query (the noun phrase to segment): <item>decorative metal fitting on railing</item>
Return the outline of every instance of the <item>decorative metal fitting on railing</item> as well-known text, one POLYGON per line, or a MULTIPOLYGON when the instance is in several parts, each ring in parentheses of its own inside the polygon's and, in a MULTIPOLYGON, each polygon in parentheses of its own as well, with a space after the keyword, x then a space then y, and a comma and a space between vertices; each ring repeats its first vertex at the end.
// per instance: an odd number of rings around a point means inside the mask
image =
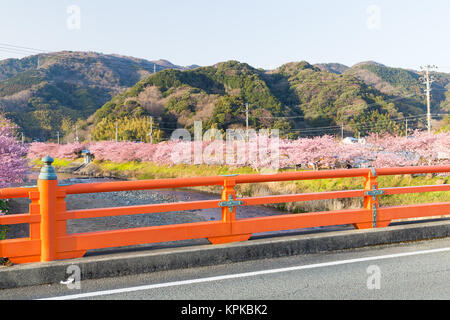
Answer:
POLYGON ((365 194, 367 196, 372 196, 374 201, 376 201, 377 198, 376 197, 384 194, 384 191, 382 190, 377 189, 377 186, 375 185, 372 186, 373 189, 369 191, 366 191, 365 194))
POLYGON ((238 206, 243 204, 243 201, 238 200, 234 200, 232 195, 230 194, 229 193, 228 201, 225 201, 219 202, 219 206, 222 207, 228 207, 230 213, 232 213, 234 209, 235 206, 238 206))
POLYGON ((376 185, 372 185, 373 189, 370 191, 366 191, 365 194, 367 196, 372 196, 373 198, 372 208, 373 220, 373 228, 376 228, 377 218, 377 202, 376 204, 377 196, 384 195, 384 191, 382 190, 377 189, 377 187, 376 185))
POLYGON ((373 218, 372 227, 376 229, 377 223, 377 208, 378 204, 377 201, 377 197, 384 194, 384 190, 379 190, 377 185, 376 180, 377 173, 375 168, 371 167, 370 166, 371 174, 373 174, 369 178, 368 183, 372 183, 372 190, 369 190, 365 192, 365 196, 371 196, 373 201, 371 207, 372 205, 372 214, 373 218))

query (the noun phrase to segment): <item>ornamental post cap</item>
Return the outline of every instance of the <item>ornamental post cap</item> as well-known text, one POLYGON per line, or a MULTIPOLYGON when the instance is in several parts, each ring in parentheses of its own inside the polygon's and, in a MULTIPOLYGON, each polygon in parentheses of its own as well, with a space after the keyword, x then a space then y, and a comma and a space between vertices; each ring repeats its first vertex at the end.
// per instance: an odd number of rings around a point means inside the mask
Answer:
POLYGON ((47 164, 47 165, 51 165, 54 161, 55 160, 48 155, 44 157, 40 160, 43 162, 47 164))
POLYGON ((57 180, 57 177, 54 169, 51 164, 54 162, 54 161, 55 160, 48 155, 46 156, 40 160, 46 164, 41 168, 39 176, 39 180, 57 180))

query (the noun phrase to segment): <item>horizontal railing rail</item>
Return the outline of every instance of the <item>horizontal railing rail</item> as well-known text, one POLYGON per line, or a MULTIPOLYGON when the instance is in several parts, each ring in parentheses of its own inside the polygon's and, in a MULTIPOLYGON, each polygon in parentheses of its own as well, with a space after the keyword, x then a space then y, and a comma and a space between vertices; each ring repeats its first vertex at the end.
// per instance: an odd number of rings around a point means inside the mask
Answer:
POLYGON ((254 174, 132 181, 111 182, 59 185, 51 163, 53 159, 47 157, 43 159, 46 164, 41 171, 37 186, 0 189, 0 199, 19 198, 27 198, 31 200, 28 213, 0 216, 0 225, 29 224, 30 234, 28 238, 12 239, 0 241, 0 257, 6 257, 17 263, 44 261, 82 257, 87 250, 160 242, 205 238, 214 244, 246 240, 255 233, 325 226, 352 224, 357 228, 387 227, 392 220, 421 217, 450 215, 450 202, 431 203, 388 207, 379 207, 379 196, 389 195, 443 191, 450 191, 450 185, 433 185, 378 188, 377 176, 411 174, 450 173, 450 166, 431 166, 375 169, 371 168, 292 172, 286 172, 271 174, 254 174), (66 210, 65 196, 72 194, 182 188, 216 185, 222 187, 221 199, 148 204, 130 206, 73 210, 66 210), (67 234, 67 220, 196 210, 221 208, 222 219, 218 221, 199 222, 80 233, 67 234), (364 177, 363 189, 249 197, 236 198, 235 185, 242 184, 319 179, 347 178, 364 177), (240 219, 236 219, 236 209, 248 206, 335 199, 343 198, 363 198, 363 208, 293 214, 289 213, 271 216, 240 219))

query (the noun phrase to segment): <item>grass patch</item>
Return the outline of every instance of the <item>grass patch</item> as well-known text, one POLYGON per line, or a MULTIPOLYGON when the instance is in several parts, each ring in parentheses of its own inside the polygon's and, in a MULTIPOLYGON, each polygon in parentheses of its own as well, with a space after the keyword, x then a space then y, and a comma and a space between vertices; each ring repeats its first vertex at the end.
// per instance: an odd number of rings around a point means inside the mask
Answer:
POLYGON ((55 167, 67 167, 74 162, 73 160, 61 159, 57 159, 59 158, 55 159, 52 165, 55 167))
MULTIPOLYGON (((437 192, 415 193, 406 194, 388 195, 379 197, 379 202, 381 206, 395 206, 409 204, 433 203, 440 202, 446 202, 450 201, 450 192, 442 191, 437 192)), ((431 185, 450 184, 450 176, 422 175, 396 175, 394 176, 382 176, 378 178, 379 188, 388 187, 395 187, 416 186, 431 185)))
MULTIPOLYGON (((0 199, 0 216, 2 215, 6 215, 10 213, 9 205, 8 203, 8 199, 2 200, 4 199, 0 199)), ((9 226, 7 225, 0 225, 0 240, 2 240, 6 239, 7 234, 9 230, 9 226)))
MULTIPOLYGON (((52 164, 53 167, 58 168, 67 167, 71 165, 71 164, 75 162, 79 162, 79 159, 71 160, 67 159, 55 158, 53 163, 52 164)), ((32 159, 34 160, 29 160, 29 165, 33 167, 38 169, 44 166, 44 163, 39 159, 32 159)))
POLYGON ((149 179, 159 179, 185 177, 208 176, 231 174, 244 174, 257 173, 255 170, 249 167, 235 168, 216 166, 200 165, 188 165, 182 164, 171 166, 157 165, 151 162, 136 162, 116 163, 108 161, 93 161, 103 170, 124 174, 128 174, 132 177, 140 180, 149 179))

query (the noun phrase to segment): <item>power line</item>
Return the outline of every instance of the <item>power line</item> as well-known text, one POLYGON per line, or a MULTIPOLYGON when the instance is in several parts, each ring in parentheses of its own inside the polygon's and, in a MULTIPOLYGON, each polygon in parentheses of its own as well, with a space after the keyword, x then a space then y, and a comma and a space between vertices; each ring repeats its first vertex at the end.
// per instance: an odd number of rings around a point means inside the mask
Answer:
MULTIPOLYGON (((341 128, 341 125, 335 125, 337 126, 332 126, 316 127, 300 129, 292 129, 292 131, 307 131, 312 130, 310 131, 315 131, 323 129, 333 128, 333 129, 337 128, 341 128)), ((411 119, 424 117, 426 115, 424 114, 422 115, 410 116, 398 118, 393 118, 395 119, 390 118, 385 120, 380 120, 383 121, 387 121, 385 122, 392 121, 402 121, 406 119, 411 119)), ((374 123, 370 121, 365 121, 367 122, 359 122, 359 124, 363 124, 363 125, 367 123, 374 123)))
MULTIPOLYGON (((358 125, 358 129, 363 130, 372 129, 380 126, 384 124, 389 122, 389 119, 385 119, 387 120, 383 120, 376 123, 368 124, 358 125)), ((411 121, 415 121, 419 122, 420 118, 416 118, 418 119, 404 119, 407 120, 411 121)), ((398 123, 397 124, 402 122, 404 121, 397 120, 398 123)))
MULTIPOLYGON (((261 119, 288 119, 301 118, 305 118, 305 116, 269 116, 265 117, 256 117, 254 118, 261 119)), ((294 107, 296 107, 295 105, 294 107)))
POLYGON ((10 53, 22 55, 29 54, 27 55, 33 54, 35 53, 27 52, 26 52, 19 50, 9 48, 5 48, 0 46, 0 51, 4 52, 5 53, 10 53))
MULTIPOLYGON (((280 119, 299 118, 305 118, 305 116, 267 116, 265 117, 256 117, 254 118, 261 119, 271 119, 269 118, 276 119, 280 119)), ((400 97, 391 98, 391 99, 384 100, 384 102, 392 102, 408 98, 413 96, 416 94, 407 94, 409 95, 404 95, 400 97)), ((374 102, 369 104, 364 104, 365 105, 363 106, 368 107, 376 105, 380 105, 380 103, 378 102, 374 102)), ((310 104, 302 104, 298 105, 293 105, 292 108, 304 106, 310 106, 310 104)), ((327 114, 323 116, 330 116, 333 114, 327 114)), ((355 104, 357 105, 356 106, 359 106, 364 105, 362 104, 355 104)), ((355 106, 354 104, 350 106, 355 106)))
POLYGON ((444 89, 438 88, 433 88, 433 90, 442 91, 446 91, 444 92, 450 91, 450 87, 449 89, 442 88, 444 89))
POLYGON ((55 55, 55 53, 51 53, 49 50, 45 50, 28 47, 20 46, 13 45, 4 43, 0 43, 0 53, 4 53, 8 54, 9 57, 11 54, 19 56, 21 56, 16 59, 20 59, 28 56, 37 55, 38 63, 38 69, 39 67, 39 55, 43 54, 48 55, 55 55))
MULTIPOLYGON (((331 126, 329 127, 324 127, 312 128, 302 129, 282 130, 283 134, 290 133, 294 133, 311 135, 318 134, 338 133, 340 130, 342 136, 342 126, 331 126)), ((387 119, 380 122, 374 123, 368 122, 364 122, 362 126, 360 124, 359 129, 362 130, 367 129, 370 131, 379 126, 391 120, 387 119)), ((399 122, 405 120, 411 121, 410 124, 410 128, 414 130, 414 125, 417 129, 420 121, 424 116, 419 117, 411 118, 400 118, 395 121, 399 122)))
POLYGON ((11 47, 15 48, 28 50, 42 52, 48 52, 45 50, 39 49, 27 47, 22 46, 18 46, 4 43, 0 43, 0 46, 4 46, 11 47))
MULTIPOLYGON (((370 121, 360 122, 357 124, 360 129, 372 128, 381 124, 391 122, 402 122, 406 120, 410 121, 412 123, 421 120, 421 118, 426 118, 426 113, 421 115, 410 116, 395 118, 390 118, 383 120, 379 120, 376 124, 370 121)), ((336 125, 334 126, 313 127, 309 128, 295 129, 284 130, 282 131, 287 132, 312 133, 322 131, 336 131, 341 130, 342 126, 340 125, 336 125)), ((171 130, 182 129, 186 128, 173 128, 161 127, 159 129, 171 130)), ((438 117, 446 114, 432 114, 433 117, 438 117)))
POLYGON ((29 50, 17 49, 16 48, 1 46, 0 44, 0 50, 10 51, 14 53, 14 52, 19 53, 30 54, 43 53, 45 52, 28 51, 29 50))
POLYGON ((28 47, 20 46, 13 45, 4 43, 0 43, 0 53, 5 53, 9 55, 13 54, 14 55, 22 56, 37 55, 45 53, 49 54, 48 51, 28 47))

